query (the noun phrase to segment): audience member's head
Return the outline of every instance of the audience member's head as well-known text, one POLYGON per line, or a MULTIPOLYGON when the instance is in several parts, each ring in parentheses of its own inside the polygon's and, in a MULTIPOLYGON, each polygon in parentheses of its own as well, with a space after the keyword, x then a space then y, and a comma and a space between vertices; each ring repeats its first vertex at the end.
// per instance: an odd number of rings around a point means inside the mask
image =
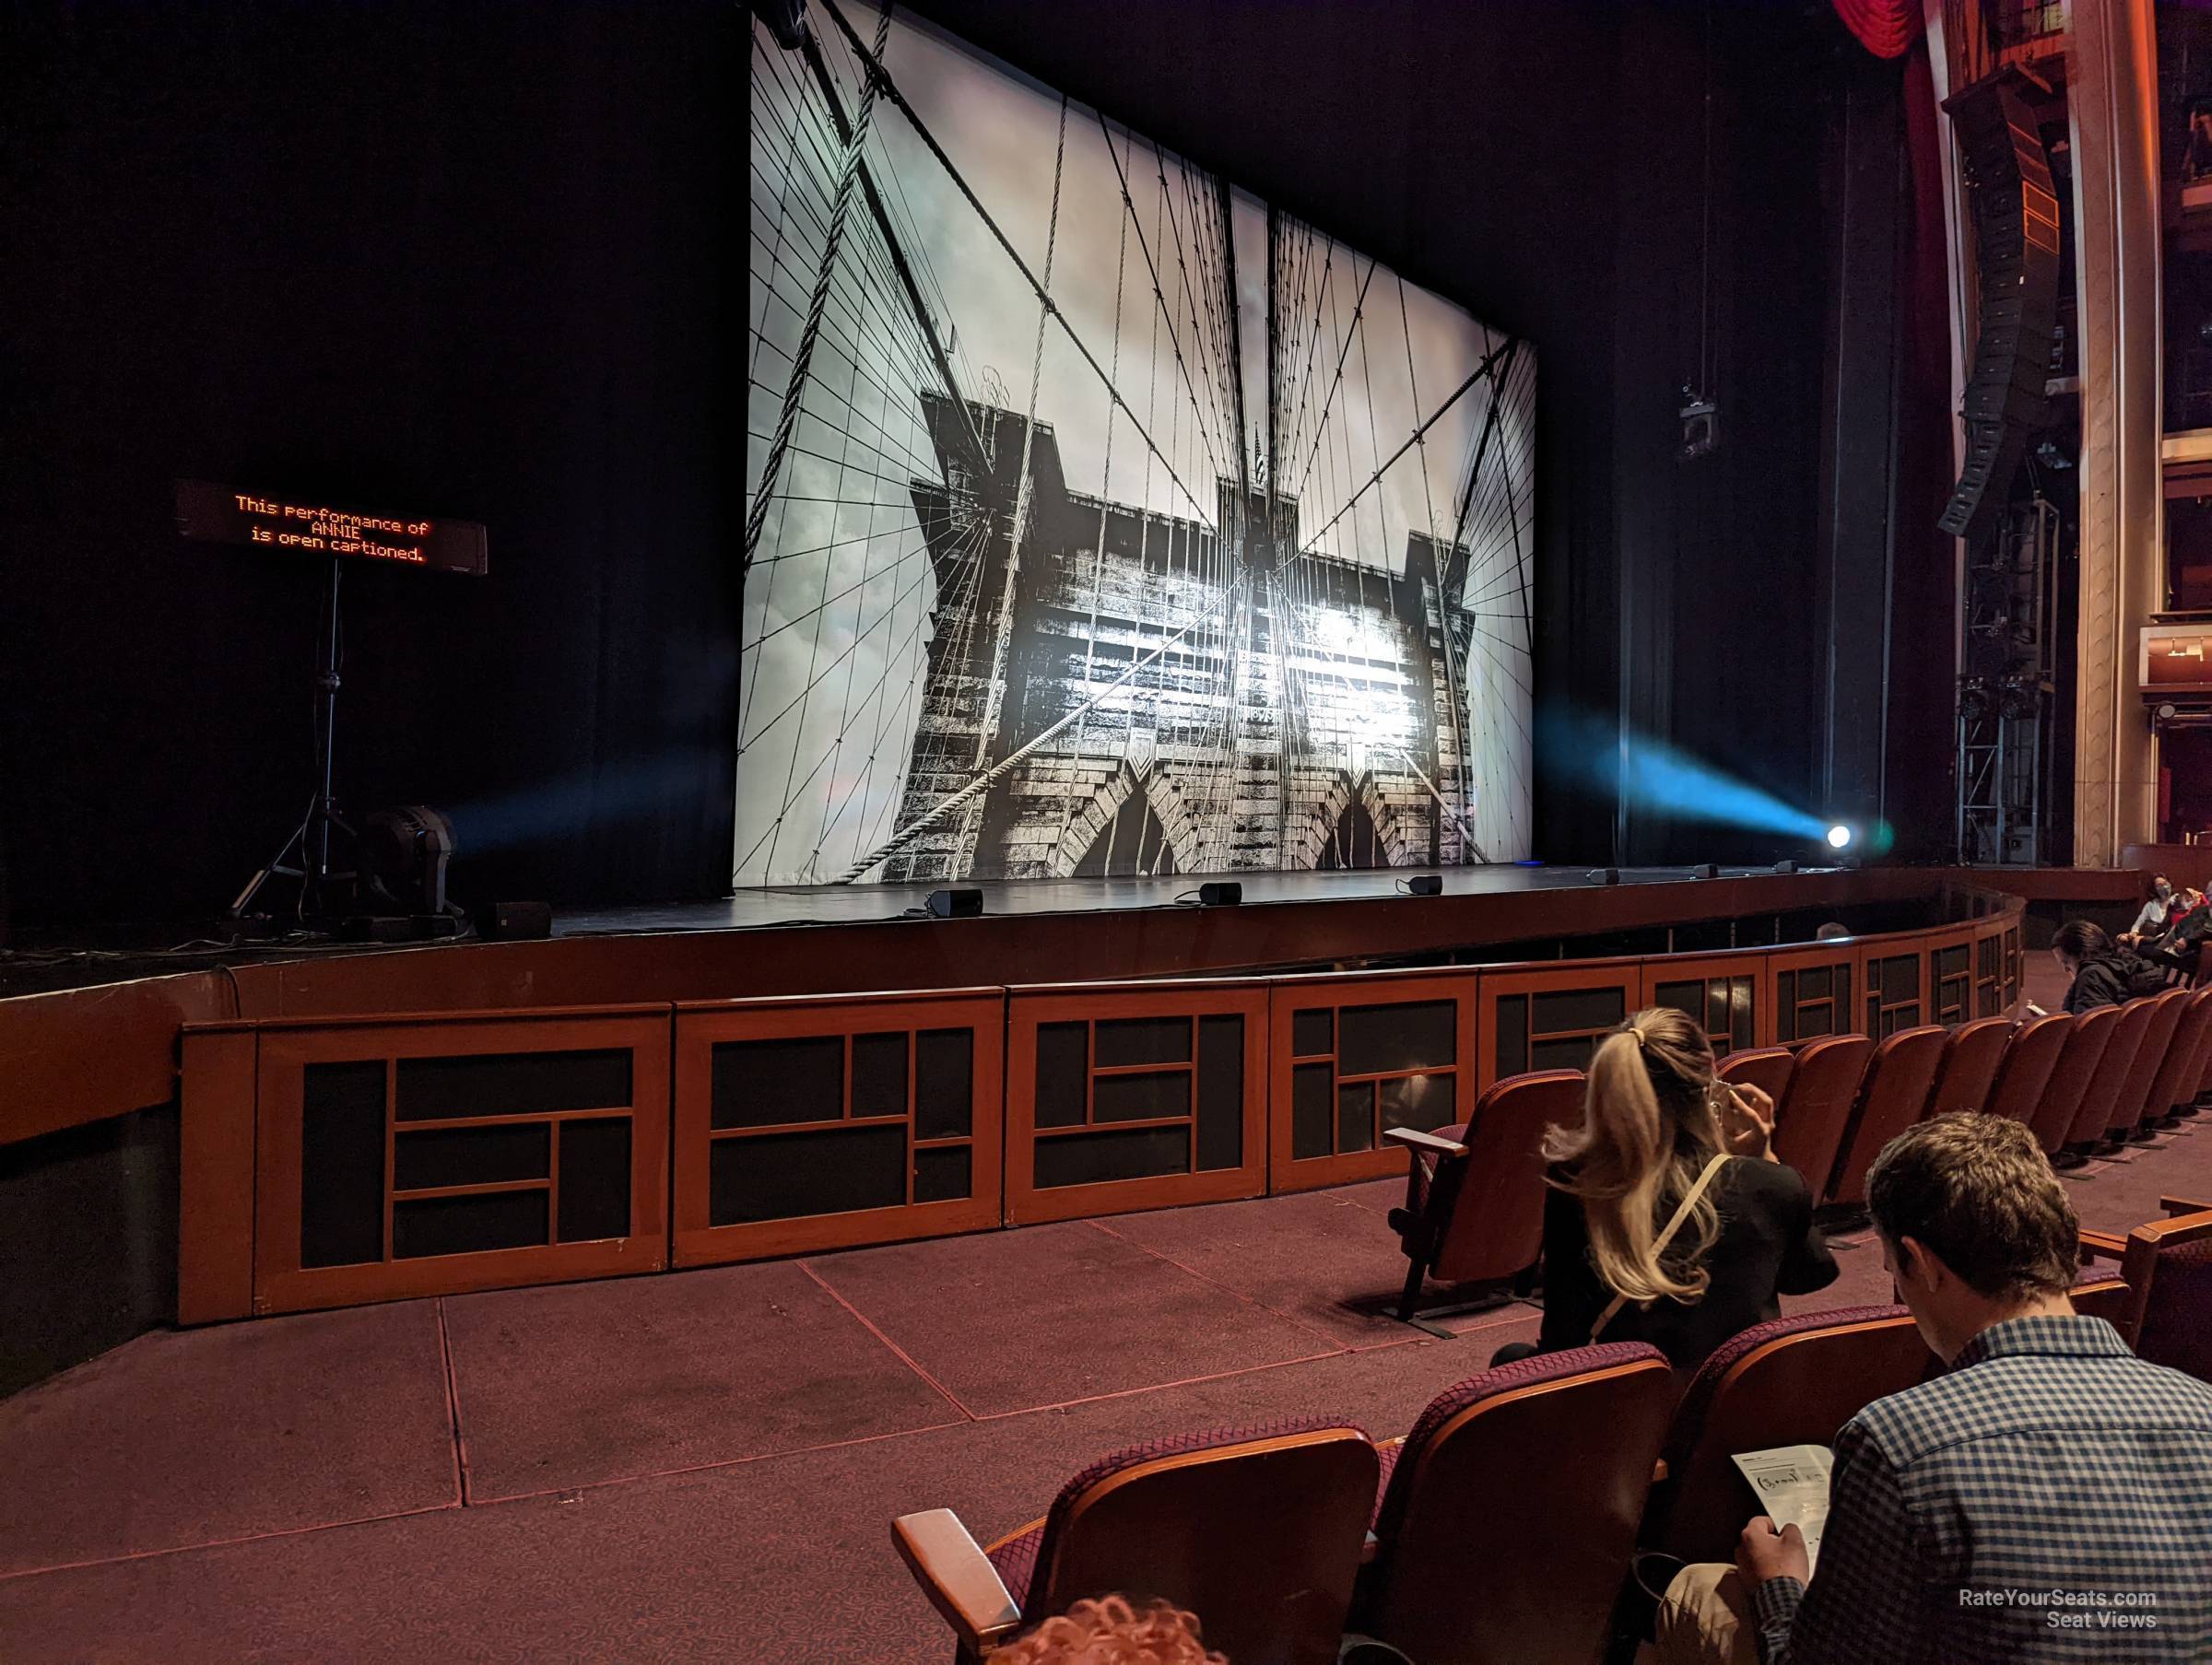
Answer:
POLYGON ((1841 922, 1830 921, 1820 926, 1816 934, 1816 941, 1828 941, 1848 939, 1852 934, 1850 928, 1841 922))
POLYGON ((987 1665, 1230 1665, 1223 1655, 1205 1648, 1196 1617, 1164 1602, 1138 1610, 1121 1596, 1109 1596, 1099 1600, 1076 1601, 1066 1615, 1049 1619, 1023 1637, 990 1654, 987 1665))
POLYGON ((2151 875, 2151 883, 2153 893, 2162 901, 2171 899, 2172 888, 2169 876, 2163 872, 2151 875))
POLYGON ((2086 961, 2112 954, 2116 946, 2102 927, 2085 920, 2068 920, 2059 928, 2053 940, 2053 951, 2062 967, 2071 975, 2086 961))
POLYGON ((2029 1127, 2015 1120, 1963 1111, 1921 1123, 1889 1142, 1874 1162, 1867 1178, 1868 1205, 1897 1286, 1931 1349, 1948 1363, 1982 1330, 2004 1319, 2039 1310, 2065 1311, 2078 1263, 2078 1224, 2065 1191, 2029 1127))
POLYGON ((1607 1285, 1631 1301, 1695 1300, 1709 1283, 1700 1261, 1719 1232, 1718 1215, 1710 1194, 1701 1196, 1662 1262, 1653 1247, 1659 1200, 1685 1195, 1708 1160, 1723 1148, 1723 1135, 1713 1103, 1715 1062, 1711 1042, 1694 1020, 1671 1008, 1640 1010, 1600 1041, 1590 1061, 1582 1126, 1549 1130, 1544 1154, 1568 1169, 1560 1188, 1582 1200, 1596 1271, 1607 1285))

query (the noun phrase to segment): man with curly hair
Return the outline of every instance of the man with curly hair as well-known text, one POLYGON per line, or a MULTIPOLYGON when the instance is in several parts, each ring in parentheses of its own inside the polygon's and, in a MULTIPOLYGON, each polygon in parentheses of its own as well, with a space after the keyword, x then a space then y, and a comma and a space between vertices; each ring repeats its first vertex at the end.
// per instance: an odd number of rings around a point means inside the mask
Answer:
POLYGON ((986 1665, 1230 1665, 1224 1656, 1203 1646, 1197 1617, 1164 1602, 1137 1609, 1121 1596, 1077 1601, 1065 1615, 1048 1619, 1019 1639, 992 1653, 986 1665))

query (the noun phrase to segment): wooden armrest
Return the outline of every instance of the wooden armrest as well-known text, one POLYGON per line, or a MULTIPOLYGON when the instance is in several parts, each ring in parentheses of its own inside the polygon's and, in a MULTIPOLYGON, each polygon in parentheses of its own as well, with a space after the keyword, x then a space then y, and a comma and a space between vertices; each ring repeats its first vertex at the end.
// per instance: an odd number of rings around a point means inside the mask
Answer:
POLYGON ((1651 1483, 1656 1484, 1666 1480, 1669 1476, 1668 1465, 1663 1458, 1655 1461, 1651 1483))
POLYGON ((2124 1237, 2107 1233, 2086 1230, 2079 1232, 2079 1242, 2086 1260, 2101 1259, 2124 1260, 2127 1249, 2124 1237))
POLYGON ((984 1653, 1018 1627, 1022 1616, 988 1558, 951 1509, 940 1508, 901 1516, 890 1523, 895 1547, 928 1599, 955 1631, 959 1641, 973 1652, 984 1653))
POLYGON ((2212 1201, 2188 1199, 2163 1195, 2159 1201, 2159 1206, 2171 1217, 2194 1213, 2212 1211, 2212 1201))
POLYGON ((1385 1130, 1383 1140, 1440 1155, 1464 1155, 1465 1149, 1464 1145, 1424 1131, 1401 1127, 1385 1130))

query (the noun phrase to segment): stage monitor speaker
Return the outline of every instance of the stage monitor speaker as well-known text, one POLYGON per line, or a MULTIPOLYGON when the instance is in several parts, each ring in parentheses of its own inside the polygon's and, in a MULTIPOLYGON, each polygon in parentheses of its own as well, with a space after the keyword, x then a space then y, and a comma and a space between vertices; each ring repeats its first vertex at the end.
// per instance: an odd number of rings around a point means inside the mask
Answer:
POLYGON ((552 911, 548 903, 541 901, 509 901, 492 904, 478 910, 475 920, 479 938, 490 941, 547 940, 552 934, 552 911))
POLYGON ((1712 879, 1720 877, 1720 867, 1713 863, 1704 863, 1692 868, 1692 877, 1701 879, 1712 879))
POLYGON ((2009 69, 1945 101, 1971 181, 1975 253, 1980 274, 1979 334, 1961 411, 1966 429, 1966 457, 1950 501, 1939 518, 1939 529, 1955 536, 1975 536, 2004 507, 2030 441, 2053 419, 2047 391, 2057 318, 2060 241, 2058 205, 2038 123, 2018 89, 2030 84, 2009 69))
POLYGON ((1620 880, 1618 868, 1607 867, 1591 870, 1586 875, 1587 882, 1600 885, 1618 885, 1620 880))
POLYGON ((1241 882, 1206 882, 1199 887, 1199 899, 1201 906, 1225 906, 1241 904, 1241 882))
POLYGON ((961 918, 979 917, 983 913, 982 894, 979 887, 935 890, 927 899, 927 909, 930 915, 936 918, 961 918))
POLYGON ((1411 877, 1408 882, 1408 891, 1411 895, 1423 897, 1439 895, 1442 892, 1443 883, 1440 874, 1423 874, 1411 877))
POLYGON ((1776 863, 1771 871, 1778 875, 1788 875, 1796 874, 1798 870, 1797 862, 1791 860, 1783 860, 1776 863))

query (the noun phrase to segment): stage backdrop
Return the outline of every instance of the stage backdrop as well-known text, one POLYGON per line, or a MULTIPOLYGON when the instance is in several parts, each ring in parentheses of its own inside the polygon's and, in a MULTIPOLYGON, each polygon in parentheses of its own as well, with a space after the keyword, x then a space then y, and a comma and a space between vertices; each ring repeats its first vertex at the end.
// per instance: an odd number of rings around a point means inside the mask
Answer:
POLYGON ((1535 352, 1330 237, 925 26, 841 0, 806 8, 811 39, 788 41, 752 21, 747 502, 735 860, 735 884, 1202 873, 1516 860, 1529 854, 1535 352))

